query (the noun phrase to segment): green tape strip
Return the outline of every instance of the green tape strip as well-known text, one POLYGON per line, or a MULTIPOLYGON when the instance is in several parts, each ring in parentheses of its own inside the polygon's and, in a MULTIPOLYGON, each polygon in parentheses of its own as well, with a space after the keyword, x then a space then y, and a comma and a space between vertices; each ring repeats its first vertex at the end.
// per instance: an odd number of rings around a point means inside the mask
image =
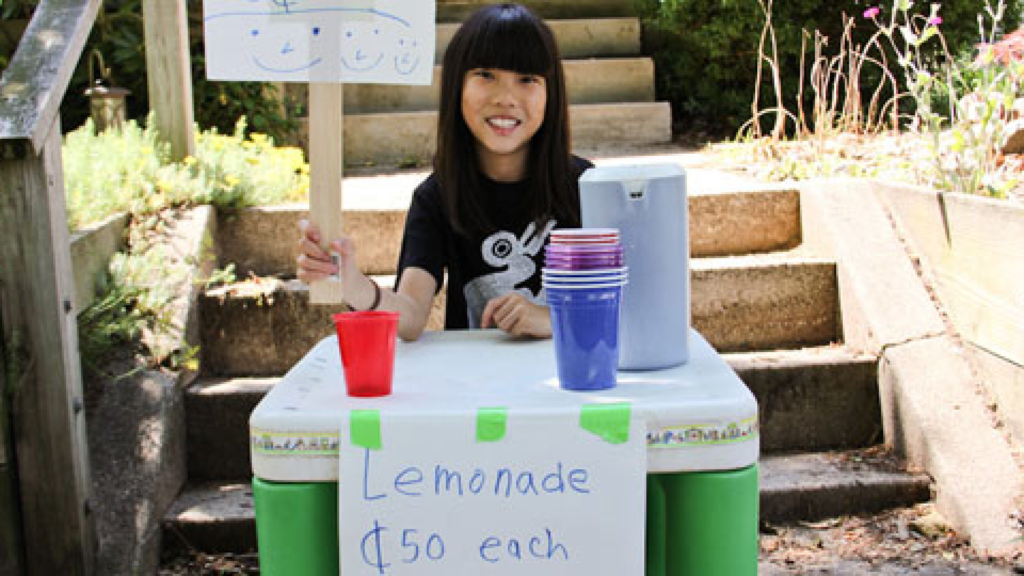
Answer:
POLYGON ((350 426, 351 444, 373 450, 380 450, 382 447, 382 442, 380 416, 380 410, 353 410, 350 414, 350 426))
POLYGON ((613 444, 619 444, 627 442, 629 438, 629 430, 631 414, 631 403, 627 402, 620 403, 596 404, 587 404, 582 406, 580 414, 580 427, 594 434, 613 444))
POLYGON ((503 407, 486 407, 478 409, 476 430, 477 442, 496 442, 502 440, 506 434, 507 412, 507 408, 503 407))

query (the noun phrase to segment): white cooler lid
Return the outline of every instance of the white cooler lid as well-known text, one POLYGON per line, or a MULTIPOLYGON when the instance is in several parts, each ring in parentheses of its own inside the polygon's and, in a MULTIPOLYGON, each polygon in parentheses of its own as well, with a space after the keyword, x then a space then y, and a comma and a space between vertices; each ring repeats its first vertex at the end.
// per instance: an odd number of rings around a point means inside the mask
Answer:
POLYGON ((584 404, 631 401, 633 417, 647 421, 648 472, 708 471, 738 469, 756 463, 760 451, 756 399, 734 372, 696 331, 690 333, 690 361, 683 366, 655 371, 619 372, 617 388, 595 392, 564 391, 558 385, 552 340, 514 340, 497 330, 425 332, 419 341, 397 344, 392 396, 377 398, 352 398, 346 395, 336 337, 324 338, 275 385, 254 410, 250 419, 250 448, 254 476, 270 481, 336 481, 338 477, 338 434, 346 413, 354 408, 423 414, 475 413, 479 408, 501 406, 510 412, 522 410, 557 415, 578 414, 584 404))
POLYGON ((678 177, 685 174, 681 164, 662 162, 660 163, 630 164, 599 166, 589 168, 580 176, 580 182, 611 182, 634 181, 644 181, 657 179, 678 177))

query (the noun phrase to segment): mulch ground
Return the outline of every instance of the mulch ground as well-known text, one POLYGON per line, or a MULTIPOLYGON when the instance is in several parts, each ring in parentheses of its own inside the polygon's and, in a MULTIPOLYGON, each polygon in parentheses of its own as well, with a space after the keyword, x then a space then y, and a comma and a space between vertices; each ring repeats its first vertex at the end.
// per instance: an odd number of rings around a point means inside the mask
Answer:
MULTIPOLYGON (((760 541, 762 563, 788 568, 832 565, 847 562, 859 562, 869 566, 891 565, 905 568, 909 572, 926 567, 945 566, 951 568, 982 565, 1001 569, 1005 573, 1024 573, 1024 541, 1015 553, 1000 557, 988 556, 973 549, 964 537, 950 529, 930 502, 910 508, 896 509, 872 515, 843 517, 784 526, 763 526, 760 541)), ((1018 517, 1018 527, 1024 527, 1018 517)))

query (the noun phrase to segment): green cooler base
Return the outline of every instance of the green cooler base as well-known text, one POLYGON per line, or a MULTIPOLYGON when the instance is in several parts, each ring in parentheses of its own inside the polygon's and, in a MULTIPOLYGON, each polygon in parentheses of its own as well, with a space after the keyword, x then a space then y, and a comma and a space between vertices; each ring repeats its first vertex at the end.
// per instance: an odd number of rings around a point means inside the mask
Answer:
MULTIPOLYGON (((758 503, 757 466, 728 471, 649 474, 647 480, 646 541, 646 576, 756 576, 758 555, 758 503)), ((253 485, 261 575, 270 576, 337 576, 339 572, 338 545, 338 488, 336 482, 308 483, 277 483, 254 478, 253 485)))

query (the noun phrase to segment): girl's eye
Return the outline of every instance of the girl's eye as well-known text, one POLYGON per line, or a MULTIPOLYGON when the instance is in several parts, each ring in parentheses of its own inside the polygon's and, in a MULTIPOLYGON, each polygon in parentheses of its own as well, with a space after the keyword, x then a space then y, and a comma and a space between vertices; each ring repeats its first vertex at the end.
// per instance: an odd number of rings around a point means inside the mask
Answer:
POLYGON ((525 84, 538 83, 539 83, 540 80, 538 76, 523 76, 520 81, 525 84))
POLYGON ((473 72, 473 75, 481 78, 488 79, 493 78, 493 74, 487 70, 480 69, 473 72))

